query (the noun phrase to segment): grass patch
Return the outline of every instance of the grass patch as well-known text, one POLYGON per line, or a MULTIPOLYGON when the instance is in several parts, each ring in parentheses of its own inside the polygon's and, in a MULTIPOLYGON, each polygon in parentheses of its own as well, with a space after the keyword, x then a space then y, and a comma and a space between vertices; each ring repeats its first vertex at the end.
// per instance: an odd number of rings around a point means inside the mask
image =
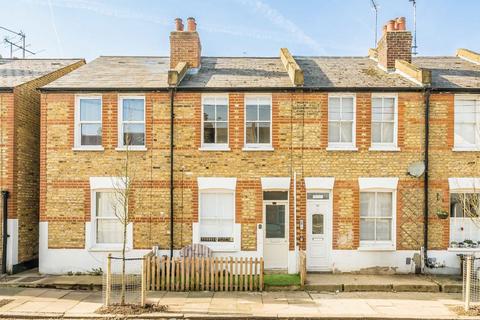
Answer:
POLYGON ((268 274, 264 275, 264 284, 267 286, 285 286, 300 285, 300 275, 298 274, 268 274))

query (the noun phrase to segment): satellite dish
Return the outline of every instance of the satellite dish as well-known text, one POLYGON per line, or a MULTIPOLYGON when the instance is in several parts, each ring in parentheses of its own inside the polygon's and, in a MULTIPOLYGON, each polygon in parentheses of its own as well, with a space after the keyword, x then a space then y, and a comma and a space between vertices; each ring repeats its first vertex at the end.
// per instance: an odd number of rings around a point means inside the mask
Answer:
POLYGON ((425 171, 425 163, 422 161, 417 161, 419 162, 415 162, 409 165, 408 170, 408 174, 414 177, 420 177, 425 171))

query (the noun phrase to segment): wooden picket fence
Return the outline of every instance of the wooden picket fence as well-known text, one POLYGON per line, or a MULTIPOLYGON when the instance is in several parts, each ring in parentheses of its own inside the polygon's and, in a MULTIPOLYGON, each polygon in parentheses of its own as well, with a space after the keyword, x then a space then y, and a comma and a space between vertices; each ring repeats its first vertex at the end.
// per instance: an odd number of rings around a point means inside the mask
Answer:
POLYGON ((264 263, 263 258, 203 257, 192 257, 174 258, 154 256, 152 252, 144 256, 146 285, 147 290, 152 291, 263 291, 264 285, 264 263))
POLYGON ((299 266, 300 282, 302 287, 305 285, 307 274, 306 258, 306 254, 305 251, 300 250, 299 253, 299 266))

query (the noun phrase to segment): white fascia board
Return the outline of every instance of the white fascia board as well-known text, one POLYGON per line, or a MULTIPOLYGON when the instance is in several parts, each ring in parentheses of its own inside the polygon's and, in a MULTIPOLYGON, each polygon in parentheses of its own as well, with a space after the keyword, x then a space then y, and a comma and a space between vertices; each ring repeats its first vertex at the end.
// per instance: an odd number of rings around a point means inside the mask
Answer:
POLYGON ((480 190, 480 178, 468 177, 463 177, 461 178, 450 178, 448 179, 450 192, 462 191, 471 192, 480 190))
POLYGON ((305 186, 307 190, 332 190, 334 186, 335 177, 306 177, 305 180, 305 186))
POLYGON ((234 190, 236 189, 236 184, 237 178, 231 177, 198 177, 197 182, 198 180, 198 186, 199 190, 213 189, 234 190))
POLYGON ((90 188, 91 190, 100 189, 125 189, 127 180, 129 178, 115 177, 90 177, 90 188))
POLYGON ((290 177, 262 177, 261 179, 262 189, 265 190, 289 190, 290 188, 290 177))
POLYGON ((359 178, 359 186, 360 190, 378 189, 395 190, 397 189, 399 178, 395 177, 380 177, 372 178, 368 177, 370 178, 359 178))

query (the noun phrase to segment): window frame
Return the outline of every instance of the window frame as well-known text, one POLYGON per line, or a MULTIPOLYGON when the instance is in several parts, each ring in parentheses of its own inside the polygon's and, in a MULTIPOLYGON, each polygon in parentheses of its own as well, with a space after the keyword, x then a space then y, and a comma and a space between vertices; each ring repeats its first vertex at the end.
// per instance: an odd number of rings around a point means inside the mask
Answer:
MULTIPOLYGON (((273 151, 273 139, 272 135, 273 131, 273 100, 271 94, 245 94, 244 99, 244 119, 243 123, 244 127, 244 146, 243 151, 273 151), (247 101, 249 99, 258 99, 261 98, 268 98, 270 106, 270 143, 247 143, 247 101)), ((248 121, 249 122, 267 122, 265 121, 255 120, 257 121, 248 121)))
POLYGON ((476 94, 456 94, 454 98, 454 110, 453 114, 454 130, 454 135, 453 140, 454 142, 453 151, 480 151, 480 95, 476 94), (475 105, 475 123, 474 135, 475 143, 473 144, 460 144, 456 138, 457 124, 464 123, 470 123, 468 122, 457 122, 457 106, 460 101, 474 101, 475 105))
POLYGON ((220 251, 225 252, 236 251, 238 250, 239 242, 241 237, 240 224, 237 224, 236 219, 236 189, 210 188, 205 189, 198 190, 198 219, 197 226, 194 230, 194 233, 197 233, 197 236, 194 235, 194 242, 205 245, 214 251, 220 251), (202 208, 202 195, 206 193, 215 194, 221 193, 224 194, 231 194, 233 201, 233 215, 232 228, 233 232, 232 236, 233 240, 232 242, 219 242, 201 241, 201 236, 202 216, 201 212, 202 208))
POLYGON ((147 140, 146 131, 146 100, 144 95, 122 95, 118 97, 118 106, 117 110, 118 114, 118 119, 117 128, 118 126, 117 146, 116 150, 120 151, 124 151, 128 149, 130 151, 143 151, 147 150, 146 145, 147 140), (127 99, 134 99, 143 100, 144 114, 144 121, 129 121, 125 122, 123 119, 123 100, 127 99), (128 146, 123 144, 123 133, 124 135, 123 126, 124 123, 129 124, 144 124, 144 145, 130 145, 128 146))
MULTIPOLYGON (((208 94, 206 95, 202 95, 201 106, 201 145, 200 150, 205 151, 230 151, 229 145, 230 131, 229 133, 230 125, 230 115, 229 94, 208 94), (204 143, 204 106, 206 98, 226 98, 227 102, 227 143, 204 143)), ((226 122, 224 121, 217 121, 216 119, 213 121, 207 121, 210 122, 226 122)), ((217 105, 215 101, 215 106, 217 105)))
POLYGON ((371 97, 371 147, 368 149, 371 151, 400 151, 398 144, 398 94, 394 93, 373 93, 371 97), (373 122, 382 123, 386 121, 373 121, 373 99, 380 98, 382 99, 382 108, 383 110, 384 98, 394 98, 394 113, 393 126, 394 124, 393 133, 393 143, 377 143, 373 142, 373 122))
POLYGON ((468 239, 476 242, 480 241, 480 236, 476 239, 473 237, 471 237, 472 233, 472 228, 477 230, 473 230, 473 234, 478 234, 480 228, 477 224, 480 220, 480 216, 475 218, 471 217, 459 216, 452 216, 452 211, 454 208, 454 204, 452 201, 452 196, 455 194, 475 194, 480 195, 480 189, 473 188, 459 189, 449 190, 449 226, 449 240, 448 251, 457 251, 464 252, 469 251, 476 252, 480 251, 480 247, 476 248, 466 248, 452 247, 452 242, 454 241, 458 243, 468 239), (462 232, 459 234, 454 234, 454 232, 459 230, 462 232), (459 238, 463 235, 463 239, 459 238), (477 222, 472 221, 476 220, 477 222))
MULTIPOLYGON (((357 101, 355 93, 335 93, 333 94, 329 93, 327 100, 327 137, 328 145, 326 149, 328 151, 357 151, 358 149, 356 146, 356 105, 357 101), (330 98, 341 98, 339 99, 348 98, 353 98, 353 110, 352 129, 352 142, 347 143, 341 142, 330 142, 329 139, 330 117, 329 107, 330 107, 330 98)), ((348 121, 342 120, 331 120, 337 122, 346 122, 348 121)))
POLYGON ((93 199, 92 218, 93 222, 92 224, 93 230, 92 228, 93 236, 93 242, 96 247, 121 248, 124 242, 114 243, 102 243, 98 242, 97 231, 98 220, 118 220, 120 224, 122 222, 116 217, 105 217, 99 218, 97 214, 97 195, 100 193, 114 193, 117 191, 113 189, 97 189, 92 191, 93 199))
POLYGON ((74 118, 74 144, 73 151, 104 151, 103 142, 103 99, 102 95, 96 94, 84 94, 82 95, 75 95, 74 118), (102 131, 102 144, 98 145, 81 145, 81 124, 100 124, 102 131), (80 112, 80 100, 100 100, 100 121, 81 121, 80 112))

